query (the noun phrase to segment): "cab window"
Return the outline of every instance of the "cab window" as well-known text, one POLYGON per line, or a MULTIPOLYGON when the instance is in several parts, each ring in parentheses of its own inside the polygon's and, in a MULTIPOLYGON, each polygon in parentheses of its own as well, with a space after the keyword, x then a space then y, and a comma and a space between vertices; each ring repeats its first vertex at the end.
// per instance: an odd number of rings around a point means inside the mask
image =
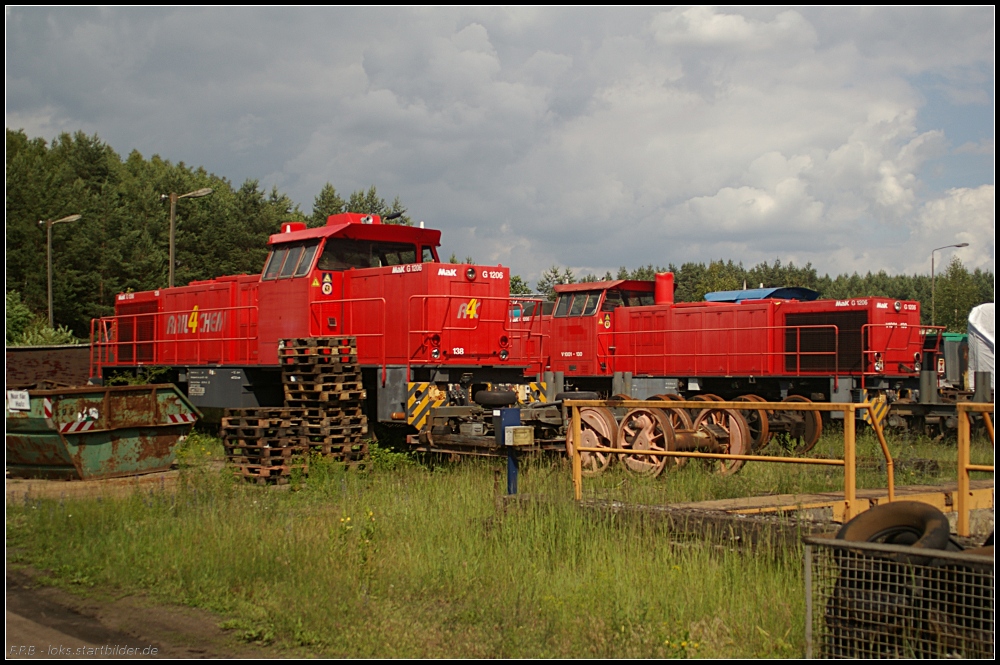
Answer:
POLYGON ((294 273, 294 277, 301 277, 308 274, 318 249, 319 241, 306 245, 306 246, 298 265, 294 273))
POLYGON ((369 268, 404 264, 416 262, 416 246, 405 243, 393 243, 334 238, 329 238, 316 267, 321 270, 345 270, 351 268, 369 268))
POLYGON ((318 239, 301 243, 291 243, 281 245, 272 250, 264 269, 262 280, 271 280, 305 276, 309 271, 319 245, 318 239))
POLYGON ((556 303, 555 314, 556 317, 569 317, 590 316, 596 313, 601 296, 601 291, 589 291, 587 292, 566 293, 560 295, 556 303))
POLYGON ((288 252, 288 246, 281 246, 272 251, 267 262, 262 279, 269 280, 277 278, 283 262, 288 252))
POLYGON ((288 253, 285 259, 282 267, 279 273, 279 279, 291 277, 301 257, 303 250, 303 246, 294 246, 289 248, 288 253))
POLYGON ((647 306, 654 304, 654 294, 649 292, 629 291, 609 290, 606 295, 604 302, 601 308, 601 312, 611 312, 616 308, 622 306, 630 307, 647 306))

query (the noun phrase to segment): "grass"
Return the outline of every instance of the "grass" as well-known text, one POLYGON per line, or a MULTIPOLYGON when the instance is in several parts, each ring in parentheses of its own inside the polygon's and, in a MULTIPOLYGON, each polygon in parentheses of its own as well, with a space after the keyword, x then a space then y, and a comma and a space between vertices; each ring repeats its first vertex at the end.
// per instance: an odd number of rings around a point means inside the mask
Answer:
MULTIPOLYGON (((568 465, 563 461, 525 460, 520 490, 549 499, 497 510, 499 460, 473 460, 431 468, 396 453, 377 451, 373 471, 363 474, 344 473, 320 460, 312 462, 309 478, 294 492, 242 484, 206 462, 221 457, 221 444, 210 437, 194 435, 184 445, 181 488, 174 494, 137 494, 124 499, 26 503, 7 507, 8 563, 24 563, 50 572, 52 581, 71 588, 146 593, 155 598, 211 609, 225 617, 223 626, 245 642, 273 645, 287 654, 341 657, 727 657, 801 657, 804 652, 804 609, 801 550, 750 553, 716 548, 704 543, 672 544, 656 526, 583 511, 573 504, 568 465)), ((663 479, 636 479, 615 471, 585 483, 590 492, 650 500, 675 501, 842 486, 840 470, 756 464, 727 479, 709 475, 692 465, 663 479)), ((954 445, 894 442, 904 460, 908 454, 954 458, 954 445)), ((835 453, 835 435, 823 439, 821 452, 835 453)), ((986 456, 986 444, 980 444, 974 457, 986 456)), ((877 482, 877 469, 862 482, 877 482)))

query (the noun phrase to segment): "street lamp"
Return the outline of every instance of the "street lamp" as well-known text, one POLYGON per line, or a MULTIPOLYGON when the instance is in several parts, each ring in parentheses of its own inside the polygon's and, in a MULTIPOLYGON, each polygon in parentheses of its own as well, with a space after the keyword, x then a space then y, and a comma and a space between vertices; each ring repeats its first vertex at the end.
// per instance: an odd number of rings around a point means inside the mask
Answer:
POLYGON ((78 221, 81 217, 81 214, 73 214, 57 220, 40 220, 38 223, 46 226, 47 232, 47 252, 48 302, 48 322, 50 328, 54 328, 53 305, 53 292, 52 287, 53 277, 52 254, 52 226, 58 223, 78 221))
POLYGON ((954 244, 936 248, 932 250, 931 257, 932 289, 932 320, 931 325, 935 325, 935 282, 934 253, 940 250, 950 248, 963 248, 969 246, 969 243, 954 244))
POLYGON ((189 198, 198 198, 210 195, 214 191, 210 188, 202 188, 202 189, 179 195, 176 193, 165 194, 161 195, 161 200, 169 199, 170 203, 169 256, 169 287, 174 287, 175 254, 175 225, 176 203, 178 199, 189 198))

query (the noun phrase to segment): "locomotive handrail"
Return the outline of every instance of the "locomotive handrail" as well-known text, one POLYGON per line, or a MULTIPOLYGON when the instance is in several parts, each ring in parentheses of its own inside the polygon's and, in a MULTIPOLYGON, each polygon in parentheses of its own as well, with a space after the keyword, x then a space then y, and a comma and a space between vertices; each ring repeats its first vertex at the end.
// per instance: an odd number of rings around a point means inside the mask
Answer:
MULTIPOLYGON (((698 370, 698 363, 705 358, 725 358, 727 376, 733 372, 733 363, 735 359, 747 357, 761 357, 763 365, 770 365, 769 359, 794 356, 796 368, 793 375, 800 376, 830 373, 827 369, 811 371, 802 369, 802 357, 833 356, 833 374, 839 377, 839 326, 832 324, 815 324, 817 325, 707 328, 640 330, 598 332, 599 347, 601 339, 614 341, 616 336, 663 335, 660 352, 639 353, 634 350, 640 345, 631 342, 632 353, 619 354, 615 345, 604 344, 604 348, 608 349, 607 356, 611 358, 611 371, 619 370, 618 359, 626 363, 631 360, 634 372, 640 358, 658 359, 665 374, 667 360, 682 358, 694 358, 696 374, 698 370), (747 352, 734 351, 729 349, 715 353, 693 352, 671 353, 665 348, 668 340, 667 335, 683 335, 708 332, 725 334, 734 340, 736 334, 764 331, 779 332, 788 332, 793 330, 796 334, 796 351, 774 349, 774 334, 767 335, 768 350, 747 352), (834 343, 832 351, 802 351, 801 336, 803 330, 814 330, 825 329, 832 331, 834 343)), ((769 371, 762 368, 762 373, 769 371)))
MULTIPOLYGON (((377 337, 379 342, 379 355, 382 372, 381 382, 384 387, 387 376, 387 365, 385 337, 387 318, 386 298, 382 297, 367 297, 361 298, 314 300, 309 303, 311 317, 316 310, 321 310, 323 305, 338 303, 342 306, 353 305, 370 302, 378 303, 381 316, 381 323, 380 332, 372 333, 359 333, 353 330, 349 331, 349 335, 356 338, 366 338, 377 337)), ((322 320, 321 316, 316 320, 322 320)), ((345 322, 348 317, 344 316, 345 322)))
MULTIPOLYGON (((409 336, 422 335, 423 339, 418 349, 424 347, 428 339, 435 335, 441 335, 447 331, 458 331, 465 332, 478 330, 483 323, 501 324, 503 332, 507 333, 509 342, 516 338, 525 341, 536 335, 540 339, 538 363, 542 363, 543 355, 542 345, 545 335, 540 332, 534 332, 533 328, 541 326, 542 315, 530 316, 529 327, 513 328, 510 314, 511 302, 541 302, 541 299, 513 297, 509 296, 472 296, 468 294, 414 294, 409 297, 407 312, 407 328, 409 336), (461 320, 474 324, 462 326, 443 324, 439 327, 422 329, 416 329, 412 327, 411 317, 414 310, 413 303, 414 299, 421 299, 425 302, 432 299, 443 299, 447 301, 444 322, 450 318, 452 300, 467 300, 474 297, 477 301, 504 302, 504 315, 500 318, 484 318, 478 315, 461 320)), ((483 354, 466 354, 468 358, 483 358, 483 354)), ((429 326, 428 317, 424 308, 421 317, 429 326)), ((408 372, 410 364, 416 364, 411 355, 407 360, 408 372)), ((527 364, 531 364, 530 358, 522 358, 527 364)), ((423 364, 429 361, 419 361, 423 364)))
MULTIPOLYGON (((205 308, 120 314, 91 320, 91 376, 101 376, 105 366, 125 366, 121 359, 123 348, 132 350, 128 366, 156 365, 171 362, 181 362, 179 348, 194 344, 195 349, 194 358, 187 361, 197 364, 202 363, 203 343, 220 344, 219 362, 249 360, 251 355, 250 342, 258 339, 257 334, 230 336, 206 336, 233 326, 245 325, 256 330, 258 307, 254 304, 232 307, 205 308), (152 320, 151 338, 141 338, 138 332, 140 323, 152 320), (246 342, 245 355, 229 353, 228 346, 232 342, 246 342), (123 341, 119 338, 124 323, 130 323, 132 339, 123 341), (139 348, 149 348, 151 357, 139 359, 139 348), (181 323, 177 317, 183 317, 188 333, 181 333, 181 323), (187 322, 193 315, 195 323, 193 329, 187 322), (245 311, 247 315, 245 319, 238 314, 245 311), (174 353, 169 355, 164 349, 172 349, 174 353), (170 333, 170 323, 177 325, 170 333), (215 318, 214 313, 222 313, 222 317, 215 318), (233 316, 224 316, 233 311, 233 316), (175 335, 170 339, 164 335, 175 335)), ((203 361, 215 362, 214 358, 203 361)))
MULTIPOLYGON (((936 356, 940 343, 940 333, 946 330, 946 326, 930 326, 918 325, 912 326, 905 322, 887 322, 883 323, 869 323, 863 324, 860 330, 861 340, 861 351, 862 383, 866 376, 877 376, 885 373, 885 366, 879 369, 879 354, 883 354, 888 351, 905 351, 911 348, 913 335, 925 338, 932 331, 938 332, 936 344, 932 352, 936 356), (884 348, 878 349, 866 348, 871 346, 870 341, 871 337, 867 334, 869 329, 882 328, 890 331, 889 337, 884 348), (901 347, 889 347, 895 331, 907 331, 906 339, 901 347), (868 372, 867 370, 870 365, 874 371, 868 372), (865 339, 869 340, 869 345, 865 344, 865 339)), ((925 350, 922 343, 920 347, 921 356, 925 356, 925 350)), ((911 373, 919 374, 915 367, 911 373)), ((887 359, 883 357, 881 361, 886 364, 887 359)))

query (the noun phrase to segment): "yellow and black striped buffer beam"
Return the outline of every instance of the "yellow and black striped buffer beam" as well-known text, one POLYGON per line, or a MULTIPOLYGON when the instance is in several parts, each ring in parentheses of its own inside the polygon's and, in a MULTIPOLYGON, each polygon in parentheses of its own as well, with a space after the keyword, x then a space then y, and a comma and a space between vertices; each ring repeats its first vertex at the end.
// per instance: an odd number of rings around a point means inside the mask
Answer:
POLYGON ((432 382, 408 382, 406 414, 407 418, 407 423, 418 429, 422 429, 426 423, 431 409, 443 406, 447 400, 447 391, 440 389, 432 382))
MULTIPOLYGON (((885 395, 880 394, 874 397, 867 399, 865 403, 871 404, 874 414, 876 422, 880 425, 882 424, 889 412, 889 405, 885 395)), ((867 410, 863 410, 861 413, 862 420, 869 424, 873 423, 871 413, 867 410)))
POLYGON ((547 386, 545 382, 530 382, 525 388, 524 394, 519 394, 522 403, 529 404, 533 402, 547 402, 546 393, 547 386))

